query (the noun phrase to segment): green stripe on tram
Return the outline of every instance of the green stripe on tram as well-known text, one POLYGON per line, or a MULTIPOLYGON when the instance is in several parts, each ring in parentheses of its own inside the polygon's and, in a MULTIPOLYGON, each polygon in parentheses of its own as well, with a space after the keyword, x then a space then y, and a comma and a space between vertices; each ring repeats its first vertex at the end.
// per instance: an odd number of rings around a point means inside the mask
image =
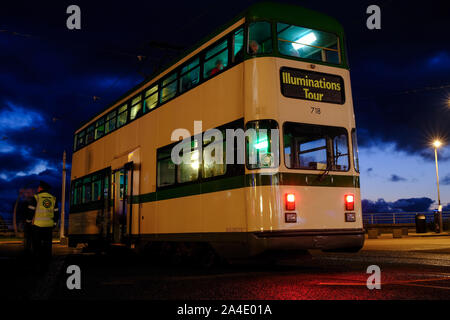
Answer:
POLYGON ((231 177, 204 182, 191 184, 167 189, 132 197, 132 203, 136 204, 184 197, 189 196, 236 189, 255 186, 286 185, 301 186, 324 187, 339 187, 360 188, 359 176, 341 175, 329 175, 323 176, 311 174, 287 173, 264 174, 258 173, 231 177))

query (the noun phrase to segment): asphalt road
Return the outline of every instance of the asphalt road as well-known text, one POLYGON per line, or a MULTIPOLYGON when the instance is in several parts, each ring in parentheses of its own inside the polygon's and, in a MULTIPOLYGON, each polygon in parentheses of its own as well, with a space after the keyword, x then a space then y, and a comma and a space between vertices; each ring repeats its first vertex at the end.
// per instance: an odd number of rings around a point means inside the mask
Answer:
POLYGON ((163 264, 148 257, 134 254, 124 250, 107 255, 87 253, 54 245, 54 257, 49 271, 44 274, 38 274, 21 254, 20 244, 0 244, 0 270, 3 280, 3 284, 0 296, 12 299, 18 298, 83 300, 98 299, 202 299, 236 300, 247 299, 294 299, 353 299, 450 299, 450 237, 412 237, 397 239, 386 236, 380 239, 367 241, 363 250, 356 254, 342 253, 323 253, 319 251, 311 251, 311 255, 294 259, 280 261, 275 265, 264 265, 258 262, 249 262, 244 264, 219 266, 208 269, 192 266, 163 264), (81 272, 81 290, 67 290, 66 281, 69 276, 66 272, 68 265, 79 265, 81 272), (381 270, 381 289, 369 290, 365 284, 369 275, 366 271, 369 265, 378 265, 381 270))

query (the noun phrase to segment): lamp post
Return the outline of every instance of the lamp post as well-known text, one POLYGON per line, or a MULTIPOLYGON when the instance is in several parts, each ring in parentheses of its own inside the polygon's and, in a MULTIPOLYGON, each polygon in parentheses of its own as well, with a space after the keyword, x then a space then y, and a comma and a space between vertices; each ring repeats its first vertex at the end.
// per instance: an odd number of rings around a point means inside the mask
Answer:
POLYGON ((65 219, 65 198, 66 178, 66 151, 64 151, 63 154, 63 161, 62 182, 62 187, 61 208, 60 229, 60 241, 63 242, 64 240, 65 219))
POLYGON ((439 222, 439 232, 442 232, 443 225, 442 216, 442 206, 440 201, 440 197, 439 180, 438 166, 437 149, 442 146, 442 145, 441 141, 437 140, 436 139, 433 143, 435 154, 436 173, 437 183, 438 202, 439 222))

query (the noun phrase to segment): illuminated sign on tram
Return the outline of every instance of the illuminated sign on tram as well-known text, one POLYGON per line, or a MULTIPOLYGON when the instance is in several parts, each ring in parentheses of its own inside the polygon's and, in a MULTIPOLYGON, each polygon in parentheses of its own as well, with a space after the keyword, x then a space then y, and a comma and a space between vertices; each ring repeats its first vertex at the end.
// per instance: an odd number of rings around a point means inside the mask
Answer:
POLYGON ((342 104, 345 102, 344 84, 343 78, 340 76, 297 69, 283 67, 280 69, 281 79, 281 90, 283 95, 287 97, 323 102, 342 104))

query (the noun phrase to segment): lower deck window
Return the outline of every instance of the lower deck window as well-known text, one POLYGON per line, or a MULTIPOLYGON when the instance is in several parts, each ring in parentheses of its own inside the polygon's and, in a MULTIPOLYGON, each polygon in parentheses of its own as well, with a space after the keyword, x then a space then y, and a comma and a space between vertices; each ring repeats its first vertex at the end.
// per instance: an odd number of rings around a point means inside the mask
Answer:
POLYGON ((269 168, 278 167, 279 163, 279 153, 278 148, 279 144, 278 123, 274 120, 257 120, 255 121, 249 121, 246 125, 246 164, 248 169, 269 168))
POLYGON ((229 154, 234 154, 234 164, 226 164, 226 157, 227 153, 226 129, 234 130, 239 129, 242 131, 243 124, 240 120, 215 128, 215 131, 204 132, 202 138, 196 137, 191 137, 179 142, 157 149, 157 188, 184 185, 188 183, 194 183, 203 182, 226 176, 243 175, 245 167, 237 162, 237 149, 236 144, 233 144, 232 150, 228 150, 229 154), (178 152, 182 162, 176 165, 172 160, 172 151, 176 147, 175 153, 178 152), (199 145, 199 141, 203 141, 200 149, 199 145))
POLYGON ((157 171, 157 183, 158 187, 169 186, 175 184, 176 167, 171 158, 171 149, 166 148, 158 152, 157 171))
POLYGON ((345 171, 349 171, 349 152, 347 131, 346 128, 286 122, 283 127, 284 139, 284 151, 286 167, 294 169, 345 171))
POLYGON ((108 199, 109 186, 108 181, 109 169, 103 169, 103 170, 93 173, 84 177, 79 178, 71 182, 71 197, 70 202, 71 208, 71 212, 75 210, 76 211, 82 208, 90 207, 94 204, 98 204, 100 209, 102 200, 108 199))

